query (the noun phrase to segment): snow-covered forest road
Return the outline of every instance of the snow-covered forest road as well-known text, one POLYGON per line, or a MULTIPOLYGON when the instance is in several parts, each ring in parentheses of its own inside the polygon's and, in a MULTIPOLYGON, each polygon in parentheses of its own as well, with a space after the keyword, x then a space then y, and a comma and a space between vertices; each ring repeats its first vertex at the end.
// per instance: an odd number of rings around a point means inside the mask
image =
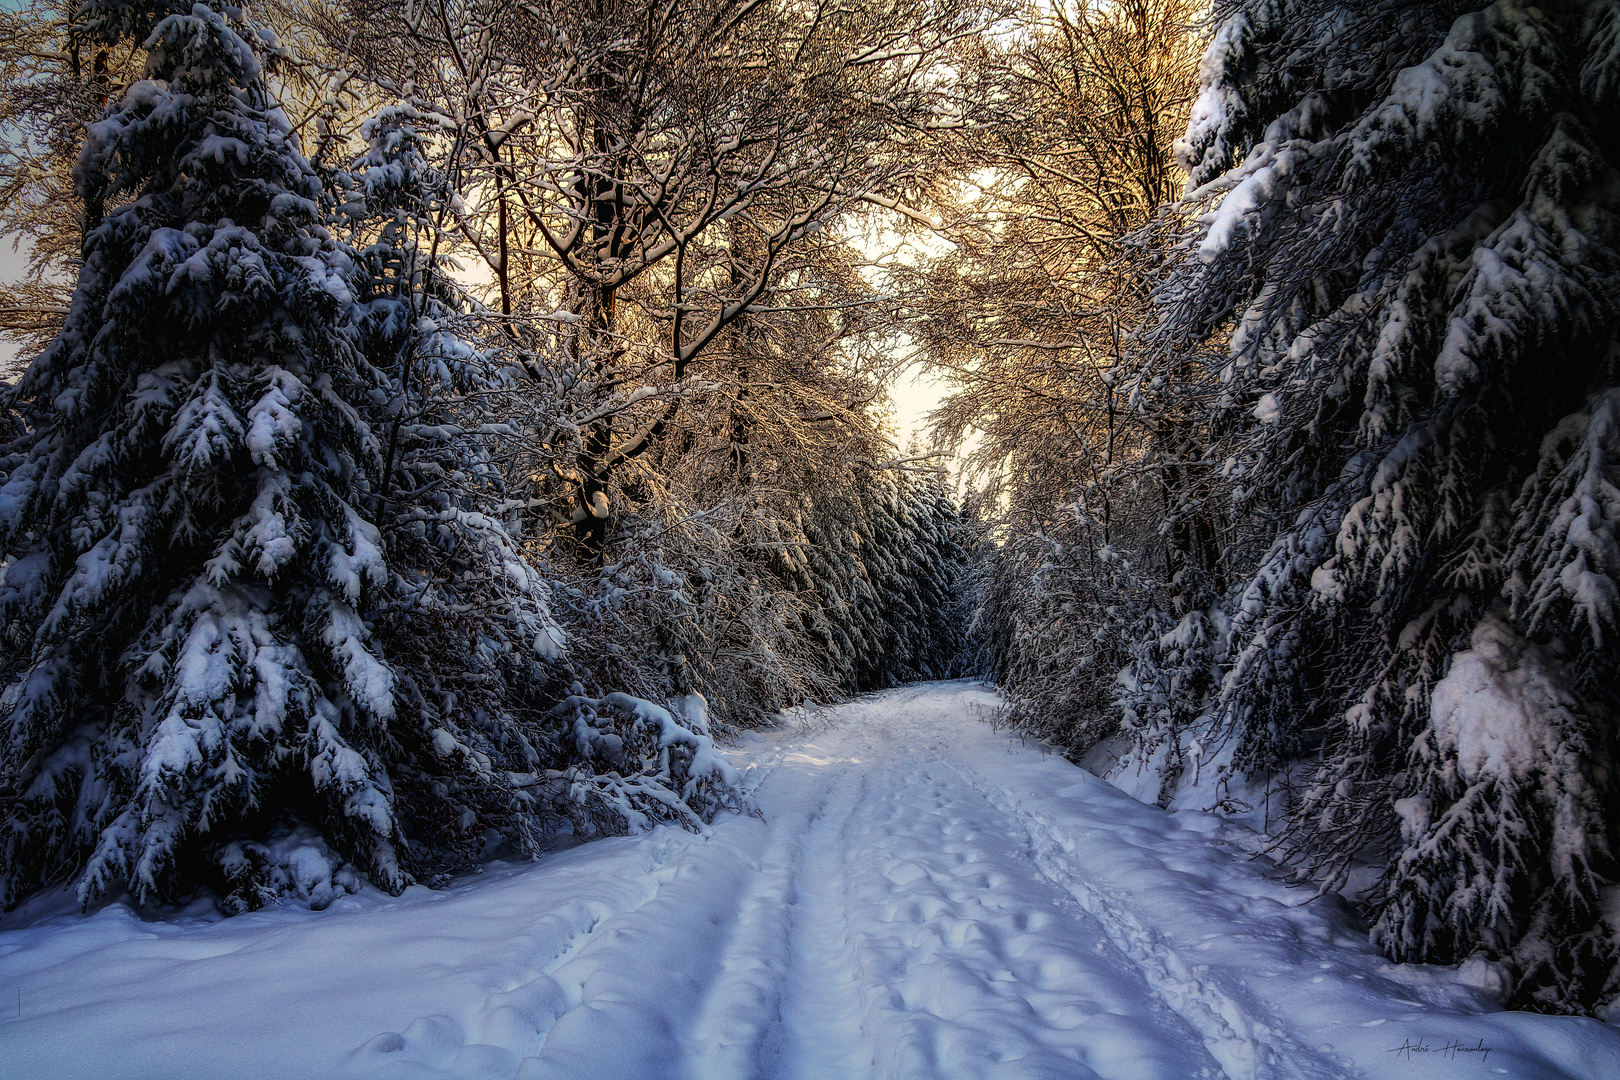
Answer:
POLYGON ((22 1078, 422 1077, 693 1080, 907 1078, 1591 1077, 1620 1077, 1620 1026, 1499 1011, 1448 969, 1389 966, 1341 910, 1284 887, 1244 851, 1244 830, 1209 816, 1148 808, 1060 759, 994 731, 982 720, 996 699, 981 685, 920 684, 870 697, 752 739, 732 753, 749 774, 763 818, 724 817, 706 837, 670 829, 558 851, 537 865, 497 867, 445 890, 347 896, 322 914, 287 909, 146 923, 118 904, 86 917, 18 912, 0 928, 0 1076, 22 1078))

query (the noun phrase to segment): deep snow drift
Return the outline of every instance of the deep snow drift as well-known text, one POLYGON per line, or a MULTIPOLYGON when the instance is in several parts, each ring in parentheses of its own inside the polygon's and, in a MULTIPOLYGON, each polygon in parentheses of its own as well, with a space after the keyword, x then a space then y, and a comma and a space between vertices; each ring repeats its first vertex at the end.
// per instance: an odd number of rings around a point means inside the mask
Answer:
POLYGON ((289 910, 146 923, 119 904, 87 916, 46 914, 40 901, 0 923, 0 1078, 61 1078, 568 1078, 1059 1078, 1620 1077, 1620 1028, 1590 1020, 1507 1013, 1450 969, 1388 965, 1339 908, 1282 886, 1247 851, 1254 834, 1206 814, 1162 812, 982 722, 996 697, 975 683, 916 685, 834 709, 753 739, 730 756, 748 769, 763 818, 726 816, 704 837, 670 828, 553 853, 537 865, 498 867, 439 893, 415 887, 396 900, 373 892, 340 899, 323 913, 289 910))

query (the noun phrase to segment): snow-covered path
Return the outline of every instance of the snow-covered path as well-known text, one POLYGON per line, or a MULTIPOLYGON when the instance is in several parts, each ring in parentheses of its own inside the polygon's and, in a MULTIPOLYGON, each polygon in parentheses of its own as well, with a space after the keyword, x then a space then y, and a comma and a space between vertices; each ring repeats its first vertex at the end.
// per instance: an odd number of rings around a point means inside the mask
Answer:
POLYGON ((725 818, 704 838, 671 829, 576 847, 531 866, 498 868, 444 891, 347 897, 323 913, 275 909, 235 918, 144 922, 117 905, 85 918, 12 916, 0 931, 0 1078, 524 1078, 528 1080, 956 1078, 1620 1077, 1620 1028, 1588 1020, 1503 1013, 1446 969, 1389 966, 1337 908, 1283 887, 1243 851, 1244 830, 1213 817, 1148 808, 1061 760, 992 731, 981 719, 996 699, 974 683, 907 686, 755 739, 732 754, 750 773, 764 818, 725 818))

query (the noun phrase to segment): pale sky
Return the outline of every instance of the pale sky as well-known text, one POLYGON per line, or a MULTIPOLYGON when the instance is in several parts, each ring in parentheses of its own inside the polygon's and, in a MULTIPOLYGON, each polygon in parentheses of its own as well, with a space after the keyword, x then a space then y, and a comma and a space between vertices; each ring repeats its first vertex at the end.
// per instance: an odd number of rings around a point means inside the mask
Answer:
POLYGON ((935 407, 942 395, 942 388, 933 380, 922 373, 919 365, 912 365, 900 374, 890 386, 890 392, 895 404, 899 443, 903 449, 913 433, 925 434, 926 414, 935 407))

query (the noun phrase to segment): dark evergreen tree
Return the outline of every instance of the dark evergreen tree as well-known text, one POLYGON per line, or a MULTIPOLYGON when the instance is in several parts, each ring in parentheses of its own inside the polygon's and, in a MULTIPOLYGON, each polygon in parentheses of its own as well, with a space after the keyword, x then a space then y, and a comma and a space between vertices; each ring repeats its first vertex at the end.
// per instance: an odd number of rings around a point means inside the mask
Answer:
POLYGON ((963 663, 964 630, 956 604, 965 573, 964 535, 957 506, 936 475, 869 469, 859 465, 852 468, 841 484, 810 492, 785 555, 792 572, 785 579, 810 605, 804 622, 824 668, 842 693, 848 694, 957 673, 963 663))
POLYGON ((123 886, 144 903, 211 886, 236 910, 290 889, 323 899, 333 883, 302 880, 278 854, 277 837, 319 835, 333 870, 348 860, 387 890, 475 859, 502 839, 522 850, 565 816, 581 828, 624 828, 651 815, 691 821, 731 801, 731 775, 704 732, 645 702, 576 698, 552 708, 567 683, 552 664, 564 640, 544 604, 550 587, 489 513, 493 485, 448 390, 477 377, 473 354, 435 325, 447 314, 435 263, 416 241, 441 196, 413 153, 415 132, 396 114, 375 123, 369 160, 345 184, 348 218, 368 240, 357 253, 326 228, 326 192, 266 89, 259 58, 275 45, 232 13, 127 3, 87 4, 84 32, 145 40, 148 73, 91 130, 75 176, 81 196, 98 211, 65 329, 0 402, 8 423, 0 449, 0 810, 0 899, 9 905, 46 881, 76 879, 84 903, 123 886))
MULTIPOLYGON (((1586 1009, 1620 991, 1618 935, 1601 898, 1614 887, 1617 826, 1616 510, 1615 387, 1620 381, 1620 175, 1613 151, 1620 128, 1620 5, 1610 2, 1384 3, 1269 0, 1221 5, 1222 26, 1204 65, 1204 91, 1181 151, 1196 188, 1186 205, 1208 211, 1160 295, 1165 316, 1155 341, 1180 370, 1208 341, 1217 345, 1201 467, 1224 478, 1230 565, 1245 579, 1232 598, 1228 669, 1210 701, 1174 721, 1207 750, 1226 742, 1231 768, 1255 777, 1317 761, 1291 805, 1283 844, 1303 873, 1339 885, 1357 855, 1385 853, 1389 866, 1371 901, 1375 938, 1395 959, 1455 962, 1476 954, 1506 961, 1519 977, 1515 1003, 1549 1009, 1586 1009)), ((1134 709, 1150 710, 1152 691, 1208 666, 1210 650, 1183 655, 1153 648, 1133 667, 1134 709)))
MULTIPOLYGON (((319 185, 266 96, 255 50, 218 13, 201 8, 162 20, 148 38, 148 74, 90 134, 75 177, 87 205, 123 201, 86 238, 84 267, 65 329, 12 391, 31 429, 6 447, 0 542, 8 556, 0 612, 6 636, 6 773, 14 788, 3 849, 6 901, 70 867, 79 870, 85 901, 126 881, 140 900, 163 898, 195 871, 196 841, 262 806, 271 775, 299 768, 315 815, 381 883, 401 888, 400 830, 377 737, 393 715, 393 679, 359 613, 386 576, 377 529, 362 515, 364 478, 379 449, 351 402, 366 389, 345 334, 352 297, 347 256, 317 224, 319 185)), ((229 876, 231 858, 219 847, 212 857, 229 876)))

